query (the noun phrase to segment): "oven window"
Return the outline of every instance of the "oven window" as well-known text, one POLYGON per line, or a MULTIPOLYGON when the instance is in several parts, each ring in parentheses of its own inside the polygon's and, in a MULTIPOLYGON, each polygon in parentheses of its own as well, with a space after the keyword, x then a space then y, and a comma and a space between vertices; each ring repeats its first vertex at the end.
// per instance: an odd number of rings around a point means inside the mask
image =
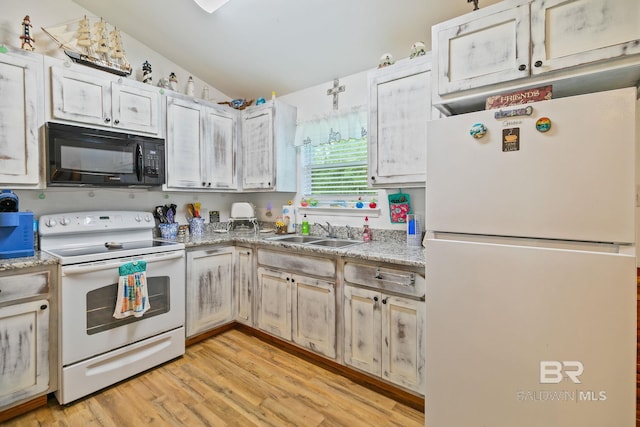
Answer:
POLYGON ((117 296, 118 283, 117 283, 91 291, 86 295, 87 317, 87 334, 91 335, 168 312, 170 308, 169 294, 170 280, 168 276, 162 276, 158 277, 147 277, 147 285, 150 307, 148 311, 142 316, 137 318, 132 316, 121 319, 117 319, 113 317, 117 296))

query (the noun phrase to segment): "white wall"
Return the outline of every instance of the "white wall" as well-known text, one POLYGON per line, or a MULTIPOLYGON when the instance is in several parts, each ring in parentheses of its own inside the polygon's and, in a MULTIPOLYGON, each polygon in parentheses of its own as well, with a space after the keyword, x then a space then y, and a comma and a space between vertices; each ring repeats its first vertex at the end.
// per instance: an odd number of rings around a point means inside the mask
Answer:
MULTIPOLYGON (((249 201, 255 204, 260 214, 264 215, 268 204, 272 204, 274 216, 279 213, 282 205, 301 198, 294 193, 246 193, 242 194, 173 192, 119 189, 80 189, 53 188, 42 190, 15 190, 20 198, 20 210, 31 210, 37 215, 62 212, 107 209, 119 209, 152 211, 155 206, 174 202, 178 207, 178 220, 183 222, 187 203, 198 201, 202 202, 203 214, 208 218, 208 210, 219 210, 223 221, 228 219, 231 203, 238 201, 249 201)), ((39 28, 61 24, 91 13, 70 0, 33 0, 27 3, 13 1, 5 2, 0 20, 0 43, 7 46, 20 47, 21 24, 25 15, 29 15, 33 26, 32 35, 36 40, 35 45, 37 53, 67 60, 62 50, 39 28)), ((127 57, 134 68, 134 74, 129 78, 142 79, 141 68, 143 61, 148 60, 152 66, 155 86, 161 77, 167 77, 171 71, 178 75, 180 93, 184 91, 189 72, 124 33, 123 42, 127 57)), ((301 121, 332 110, 332 97, 326 95, 326 90, 333 86, 331 81, 323 84, 283 96, 282 100, 298 108, 298 116, 301 121)), ((366 104, 368 91, 365 71, 351 76, 340 77, 340 84, 346 85, 346 91, 339 95, 340 109, 366 104)), ((378 200, 383 216, 369 220, 373 228, 403 229, 403 225, 392 225, 389 221, 386 193, 382 191, 378 200)), ((311 222, 331 221, 335 225, 362 225, 362 217, 310 217, 311 222)), ((424 189, 402 190, 411 194, 414 212, 424 213, 424 189)), ((227 96, 209 85, 209 98, 215 101, 228 100, 227 96)), ((200 97, 205 82, 193 75, 196 85, 195 94, 200 97)), ((372 68, 377 65, 372 62, 372 68)))

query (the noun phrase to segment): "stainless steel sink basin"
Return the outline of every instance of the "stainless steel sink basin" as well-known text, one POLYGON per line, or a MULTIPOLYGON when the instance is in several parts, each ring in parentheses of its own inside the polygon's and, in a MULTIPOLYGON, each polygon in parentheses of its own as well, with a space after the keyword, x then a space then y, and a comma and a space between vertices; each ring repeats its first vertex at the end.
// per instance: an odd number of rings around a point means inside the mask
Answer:
POLYGON ((337 248, 341 248, 362 243, 363 242, 352 240, 328 239, 320 240, 309 242, 309 245, 318 246, 337 248))
POLYGON ((282 242, 295 243, 307 243, 317 241, 323 238, 316 236, 309 236, 293 235, 291 236, 277 236, 266 238, 266 240, 282 242))
POLYGON ((343 239, 335 239, 316 236, 287 235, 289 236, 275 236, 266 238, 266 240, 287 243, 294 243, 324 247, 339 248, 345 247, 361 243, 360 241, 343 239))

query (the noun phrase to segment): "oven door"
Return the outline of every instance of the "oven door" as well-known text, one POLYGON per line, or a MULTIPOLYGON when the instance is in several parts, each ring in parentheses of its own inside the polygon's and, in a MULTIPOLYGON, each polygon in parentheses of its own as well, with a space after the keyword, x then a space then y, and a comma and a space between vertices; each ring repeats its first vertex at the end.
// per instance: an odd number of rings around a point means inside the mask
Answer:
POLYGON ((185 325, 185 252, 181 250, 148 255, 66 266, 61 267, 60 302, 60 312, 61 358, 63 367, 124 346, 185 325), (123 264, 135 260, 143 260, 147 262, 146 274, 150 308, 140 317, 131 316, 121 319, 113 318, 116 300, 119 277, 118 269, 123 264))

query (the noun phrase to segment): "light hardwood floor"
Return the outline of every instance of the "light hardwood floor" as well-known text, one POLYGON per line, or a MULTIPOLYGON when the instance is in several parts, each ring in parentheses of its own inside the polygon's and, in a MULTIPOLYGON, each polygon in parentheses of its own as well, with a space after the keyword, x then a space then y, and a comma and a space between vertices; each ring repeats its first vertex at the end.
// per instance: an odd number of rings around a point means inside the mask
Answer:
POLYGON ((188 347, 185 356, 64 407, 50 397, 46 406, 7 421, 5 426, 273 426, 417 426, 424 427, 424 414, 337 374, 323 368, 237 329, 231 330, 188 347))

